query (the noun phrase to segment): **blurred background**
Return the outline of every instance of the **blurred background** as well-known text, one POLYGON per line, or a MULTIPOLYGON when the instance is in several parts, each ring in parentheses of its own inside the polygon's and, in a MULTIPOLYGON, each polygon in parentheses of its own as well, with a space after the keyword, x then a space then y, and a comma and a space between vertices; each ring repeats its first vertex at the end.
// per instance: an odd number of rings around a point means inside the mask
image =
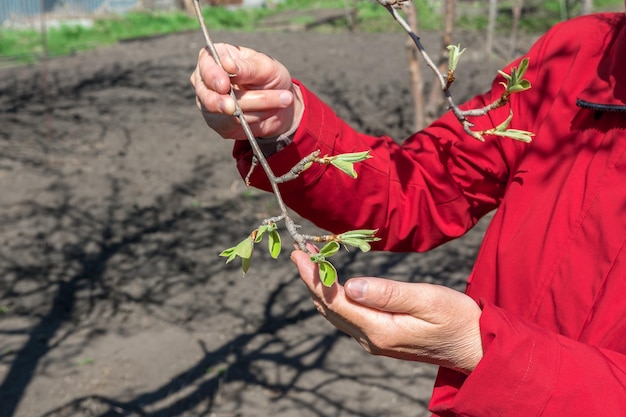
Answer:
MULTIPOLYGON (((0 57, 3 61, 32 62, 44 57, 64 55, 129 38, 190 30, 197 24, 193 14, 192 0, 1 0, 0 5, 0 57)), ((244 31, 257 30, 298 30, 302 29, 322 31, 358 30, 362 32, 380 32, 399 31, 398 26, 390 23, 385 11, 372 0, 201 0, 207 22, 212 28, 244 31)), ((619 10, 624 2, 618 0, 416 0, 417 18, 420 30, 450 30, 454 28, 478 30, 509 36, 517 36, 517 32, 540 33, 558 21, 594 11, 619 10)))

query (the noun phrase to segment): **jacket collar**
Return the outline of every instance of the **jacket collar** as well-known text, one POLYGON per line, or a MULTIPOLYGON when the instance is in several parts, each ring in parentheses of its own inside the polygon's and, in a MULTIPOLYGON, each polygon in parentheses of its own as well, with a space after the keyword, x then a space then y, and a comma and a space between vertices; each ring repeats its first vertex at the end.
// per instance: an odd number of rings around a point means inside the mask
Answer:
POLYGON ((626 15, 622 13, 620 17, 616 17, 616 24, 615 35, 606 52, 599 62, 597 70, 597 76, 593 78, 577 99, 577 105, 580 107, 598 111, 626 112, 626 15))

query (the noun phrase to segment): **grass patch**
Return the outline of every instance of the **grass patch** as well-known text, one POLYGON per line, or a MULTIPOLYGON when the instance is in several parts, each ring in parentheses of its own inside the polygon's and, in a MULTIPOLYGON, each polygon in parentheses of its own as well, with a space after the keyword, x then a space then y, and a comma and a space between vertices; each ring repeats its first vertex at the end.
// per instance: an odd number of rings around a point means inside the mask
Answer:
MULTIPOLYGON (((61 26, 49 28, 46 35, 47 53, 50 57, 66 55, 95 48, 99 46, 110 45, 122 40, 199 29, 197 20, 179 11, 172 12, 130 12, 121 16, 116 16, 94 20, 92 25, 88 27, 76 24, 62 24, 61 26)), ((44 42, 40 31, 32 29, 0 29, 0 57, 24 63, 36 62, 44 55, 44 42)), ((270 12, 265 9, 249 9, 231 10, 220 7, 213 7, 202 10, 208 26, 215 30, 254 30, 254 24, 270 12)))
MULTIPOLYGON (((95 20, 90 27, 69 24, 50 28, 47 33, 47 54, 52 57, 70 54, 115 43, 121 40, 191 30, 199 30, 197 20, 180 11, 167 12, 136 12, 95 20)), ((234 10, 221 7, 205 7, 203 13, 210 30, 255 31, 263 18, 289 10, 339 9, 345 8, 345 0, 287 0, 271 8, 243 8, 234 10)), ((44 54, 44 43, 40 30, 28 30, 6 29, 0 28, 0 59, 26 63, 38 61, 44 54)), ((357 24, 359 32, 398 32, 402 30, 385 9, 373 0, 360 0, 356 3, 358 20, 357 24)), ((562 0, 547 0, 529 8, 520 23, 520 30, 529 33, 541 33, 559 21, 563 15, 562 0)), ((457 3, 457 8, 463 7, 455 24, 459 29, 485 30, 487 26, 486 5, 483 1, 457 3)), ((441 30, 443 18, 432 0, 414 0, 418 8, 420 30, 441 30)), ((497 25, 499 34, 507 33, 511 26, 510 3, 500 1, 497 25)), ((315 27, 315 31, 332 32, 344 31, 348 29, 347 19, 338 19, 333 22, 315 27)), ((623 0, 595 0, 596 9, 621 7, 623 0)), ((576 5, 566 12, 571 16, 577 14, 576 5)), ((310 19, 306 17, 294 17, 294 23, 303 23, 297 19, 310 19)))

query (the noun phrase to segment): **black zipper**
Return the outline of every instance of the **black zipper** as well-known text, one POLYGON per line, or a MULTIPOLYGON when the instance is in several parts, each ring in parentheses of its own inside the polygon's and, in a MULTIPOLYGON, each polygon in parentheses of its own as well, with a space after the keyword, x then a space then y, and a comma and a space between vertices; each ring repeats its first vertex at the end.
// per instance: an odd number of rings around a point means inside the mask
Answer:
POLYGON ((615 105, 594 103, 583 100, 578 98, 576 102, 577 106, 582 108, 596 111, 605 112, 626 112, 626 105, 615 105))

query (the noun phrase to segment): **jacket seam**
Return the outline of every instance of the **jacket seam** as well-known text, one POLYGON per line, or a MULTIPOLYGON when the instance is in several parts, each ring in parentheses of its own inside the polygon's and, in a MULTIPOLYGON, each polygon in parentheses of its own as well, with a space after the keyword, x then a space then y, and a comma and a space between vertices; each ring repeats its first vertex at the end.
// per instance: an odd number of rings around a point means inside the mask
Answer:
POLYGON ((504 414, 511 408, 512 404, 518 395, 520 391, 522 386, 527 379, 530 372, 531 365, 534 359, 536 346, 537 341, 535 336, 533 339, 532 349, 530 355, 524 374, 519 382, 515 391, 511 396, 508 402, 508 405, 497 415, 500 417, 507 415, 508 414, 504 414))
POLYGON ((605 187, 609 178, 615 174, 616 167, 626 151, 626 148, 623 148, 619 154, 603 174, 599 182, 592 199, 585 208, 580 218, 576 222, 566 243, 562 252, 550 270, 549 276, 542 287, 537 301, 533 306, 533 310, 530 311, 529 317, 532 319, 536 318, 547 295, 548 290, 554 280, 560 266, 569 252, 574 241, 581 231, 583 224, 592 208, 597 202, 600 194, 605 187))

